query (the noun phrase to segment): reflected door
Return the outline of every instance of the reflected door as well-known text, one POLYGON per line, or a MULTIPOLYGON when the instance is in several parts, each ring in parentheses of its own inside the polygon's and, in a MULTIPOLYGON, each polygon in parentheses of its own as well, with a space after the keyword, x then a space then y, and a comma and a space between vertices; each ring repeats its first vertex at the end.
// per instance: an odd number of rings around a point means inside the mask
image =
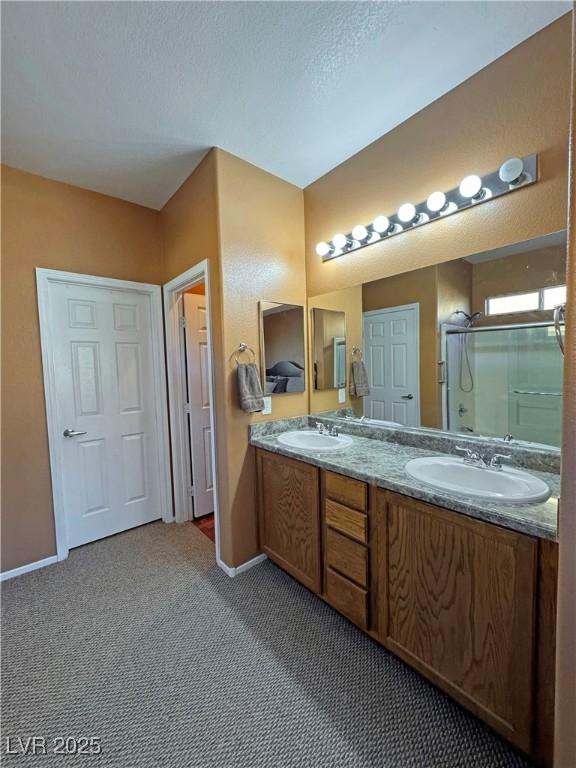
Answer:
POLYGON ((379 420, 392 421, 408 426, 420 426, 419 381, 419 304, 414 304, 363 313, 364 331, 364 358, 368 376, 370 394, 364 398, 364 413, 367 417, 379 420))
POLYGON ((55 283, 51 287, 51 331, 54 353, 54 379, 57 396, 57 415, 61 440, 61 455, 63 471, 63 496, 68 546, 73 547, 161 518, 159 458, 158 453, 159 438, 154 399, 150 298, 137 292, 55 283))
POLYGON ((184 298, 184 311, 186 319, 186 349, 188 389, 190 449, 192 469, 193 511, 194 518, 214 513, 214 499, 212 477, 212 437, 210 417, 209 355, 205 296, 185 293, 184 298))

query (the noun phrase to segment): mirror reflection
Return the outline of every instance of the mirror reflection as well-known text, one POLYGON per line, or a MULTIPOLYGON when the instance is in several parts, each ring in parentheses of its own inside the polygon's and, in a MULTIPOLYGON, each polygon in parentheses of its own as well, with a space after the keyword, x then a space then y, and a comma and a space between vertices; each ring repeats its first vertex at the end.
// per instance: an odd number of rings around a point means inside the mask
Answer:
MULTIPOLYGON (((352 343, 361 347, 369 392, 363 397, 351 397, 347 404, 357 417, 408 426, 420 426, 478 435, 504 437, 559 446, 561 441, 561 422, 563 357, 557 337, 563 333, 562 315, 557 310, 566 300, 565 252, 567 238, 564 232, 365 283, 355 293, 356 326, 361 330, 361 339, 348 338, 348 369, 352 343)), ((350 319, 350 289, 330 294, 330 306, 337 306, 339 292, 350 319)), ((312 300, 318 305, 321 296, 312 300)))
POLYGON ((335 389, 346 387, 347 376, 346 335, 346 317, 344 311, 337 311, 319 308, 313 308, 312 313, 312 318, 314 382, 314 388, 318 390, 335 389))
POLYGON ((266 395, 291 394, 305 391, 305 349, 304 326, 304 307, 297 305, 260 301, 261 347, 261 359, 263 363, 262 376, 263 390, 266 395))

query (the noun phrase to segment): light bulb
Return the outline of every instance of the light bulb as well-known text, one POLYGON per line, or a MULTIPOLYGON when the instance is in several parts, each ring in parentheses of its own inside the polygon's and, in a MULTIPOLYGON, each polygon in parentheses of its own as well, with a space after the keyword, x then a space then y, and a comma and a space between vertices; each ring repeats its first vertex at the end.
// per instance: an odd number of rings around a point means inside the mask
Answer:
POLYGON ((367 228, 363 225, 356 225, 352 230, 352 236, 354 240, 361 241, 365 240, 368 236, 368 232, 367 228))
POLYGON ((513 186, 516 185, 525 179, 524 174, 524 163, 522 159, 516 157, 509 159, 502 164, 499 170, 499 176, 500 180, 513 186))
POLYGON ((427 200, 427 208, 432 212, 438 212, 442 210, 446 205, 446 195, 440 191, 436 191, 429 196, 427 200))
POLYGON ((372 225, 374 230, 379 233, 384 233, 390 228, 390 222, 387 216, 380 215, 375 218, 372 225))
POLYGON ((476 175, 469 175, 462 180, 459 187, 460 195, 466 198, 473 198, 480 193, 482 186, 482 179, 476 175))
POLYGON ((328 243, 324 241, 320 241, 316 246, 315 251, 318 256, 323 257, 329 254, 332 249, 328 243))
POLYGON ((332 241, 335 247, 339 250, 341 250, 347 246, 348 240, 345 235, 341 233, 338 233, 333 236, 332 241))
POLYGON ((407 223, 413 221, 416 216, 416 210, 414 205, 410 203, 405 203, 401 205, 398 211, 398 217, 402 222, 407 223))

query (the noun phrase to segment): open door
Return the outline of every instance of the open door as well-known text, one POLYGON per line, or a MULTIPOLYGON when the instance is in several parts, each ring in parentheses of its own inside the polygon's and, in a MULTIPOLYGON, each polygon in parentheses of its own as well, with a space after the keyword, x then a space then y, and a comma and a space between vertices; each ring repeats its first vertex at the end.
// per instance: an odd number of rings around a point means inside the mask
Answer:
POLYGON ((188 401, 186 410, 188 414, 193 500, 193 517, 197 518, 214 513, 214 492, 212 480, 212 436, 210 416, 210 396, 209 357, 206 303, 205 296, 197 293, 183 293, 184 307, 186 350, 187 388, 188 401))

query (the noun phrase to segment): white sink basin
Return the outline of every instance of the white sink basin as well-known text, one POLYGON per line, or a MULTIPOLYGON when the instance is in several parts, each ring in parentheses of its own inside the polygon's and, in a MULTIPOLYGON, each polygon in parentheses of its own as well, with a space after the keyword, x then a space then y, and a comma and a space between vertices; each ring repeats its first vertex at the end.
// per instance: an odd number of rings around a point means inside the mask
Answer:
POLYGON ((321 434, 316 431, 299 430, 278 434, 278 441, 283 444, 291 447, 323 452, 328 451, 337 451, 349 447, 353 442, 351 437, 345 435, 337 436, 333 436, 325 434, 321 434))
POLYGON ((450 457, 429 457, 410 460, 405 466, 406 472, 416 480, 438 489, 465 497, 506 504, 525 504, 543 502, 549 498, 551 491, 544 481, 524 471, 511 468, 506 468, 500 471, 465 464, 463 459, 450 457))

